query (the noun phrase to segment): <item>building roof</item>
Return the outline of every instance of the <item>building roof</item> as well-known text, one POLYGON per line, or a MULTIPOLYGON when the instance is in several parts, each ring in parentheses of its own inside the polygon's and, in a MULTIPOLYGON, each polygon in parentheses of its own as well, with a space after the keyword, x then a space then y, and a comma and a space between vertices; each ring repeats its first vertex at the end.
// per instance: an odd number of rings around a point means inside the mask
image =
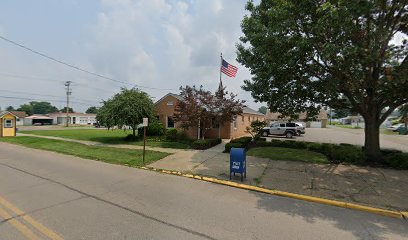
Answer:
POLYGON ((38 119, 47 120, 51 120, 53 119, 49 117, 44 115, 33 115, 31 116, 25 117, 25 119, 38 119))
POLYGON ((166 98, 166 97, 171 96, 175 98, 180 101, 184 100, 183 99, 180 95, 172 93, 169 93, 167 94, 161 98, 157 101, 154 103, 157 104, 166 98))
POLYGON ((6 115, 6 114, 10 114, 16 117, 18 117, 16 115, 11 112, 7 111, 4 111, 0 112, 0 117, 2 117, 6 115))
POLYGON ((252 114, 261 116, 265 116, 265 115, 255 110, 248 107, 244 107, 243 109, 243 113, 246 114, 252 114))
MULTIPOLYGON (((281 114, 277 112, 270 112, 269 109, 265 117, 269 120, 287 120, 290 118, 286 117, 280 118, 281 114)), ((323 120, 328 119, 326 110, 322 108, 316 116, 317 119, 319 120, 323 120)), ((307 113, 305 112, 301 112, 297 120, 305 120, 307 116, 307 113)))
POLYGON ((17 117, 20 118, 24 118, 28 116, 26 112, 24 111, 10 111, 10 113, 11 113, 17 117))
MULTIPOLYGON (((69 116, 77 116, 81 117, 79 116, 88 117, 94 117, 97 115, 95 114, 79 113, 75 113, 75 112, 73 113, 69 113, 69 116)), ((57 113, 52 113, 46 114, 50 117, 66 117, 67 114, 63 112, 55 112, 57 113)))

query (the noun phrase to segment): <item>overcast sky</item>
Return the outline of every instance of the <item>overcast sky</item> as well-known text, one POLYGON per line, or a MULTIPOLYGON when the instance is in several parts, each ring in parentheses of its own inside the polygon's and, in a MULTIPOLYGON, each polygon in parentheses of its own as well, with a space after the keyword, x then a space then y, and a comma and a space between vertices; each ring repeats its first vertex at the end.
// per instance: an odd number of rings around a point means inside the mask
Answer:
POLYGON ((3 97, 13 97, 48 100, 60 109, 64 106, 65 96, 64 81, 73 81, 72 96, 74 110, 81 112, 118 92, 122 86, 130 87, 137 85, 159 88, 168 90, 158 90, 141 88, 157 100, 169 92, 178 93, 179 86, 192 85, 203 85, 206 89, 214 91, 218 87, 220 56, 221 51, 226 60, 239 68, 236 78, 223 77, 223 83, 227 90, 237 93, 240 99, 245 99, 250 107, 257 109, 261 104, 253 102, 251 95, 240 88, 244 79, 250 78, 249 71, 236 62, 235 45, 241 35, 240 23, 245 13, 244 9, 246 0, 142 0, 138 1, 122 0, 35 0, 2 0, 0 10, 0 35, 13 40, 26 46, 79 67, 128 83, 126 85, 95 77, 85 73, 71 69, 8 43, 0 39, 0 105, 3 109, 10 105, 16 107, 30 100, 7 99, 3 97))

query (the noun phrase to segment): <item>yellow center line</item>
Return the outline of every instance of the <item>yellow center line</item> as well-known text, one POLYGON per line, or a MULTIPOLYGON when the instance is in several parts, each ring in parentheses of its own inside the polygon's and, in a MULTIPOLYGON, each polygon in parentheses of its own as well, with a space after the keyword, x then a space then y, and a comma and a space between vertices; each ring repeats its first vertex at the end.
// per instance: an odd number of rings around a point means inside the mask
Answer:
POLYGON ((64 239, 57 234, 40 223, 38 222, 28 215, 27 215, 22 211, 0 196, 0 204, 4 206, 15 213, 16 214, 20 216, 35 228, 48 237, 53 240, 62 240, 64 239))
POLYGON ((40 238, 36 235, 28 228, 19 221, 15 219, 8 213, 2 208, 0 206, 0 216, 4 218, 5 220, 9 220, 7 222, 14 226, 17 230, 21 232, 27 239, 34 240, 39 240, 40 238))

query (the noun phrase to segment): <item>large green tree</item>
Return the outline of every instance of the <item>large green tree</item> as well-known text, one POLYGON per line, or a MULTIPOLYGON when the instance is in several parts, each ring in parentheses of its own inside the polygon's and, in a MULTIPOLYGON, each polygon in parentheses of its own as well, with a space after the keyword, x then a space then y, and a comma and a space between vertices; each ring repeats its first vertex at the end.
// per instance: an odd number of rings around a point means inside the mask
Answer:
POLYGON ((8 106, 6 109, 6 111, 15 111, 14 107, 12 106, 8 106))
POLYGON ((46 114, 56 112, 58 112, 58 108, 57 108, 50 103, 48 102, 41 101, 41 102, 36 101, 32 101, 27 104, 23 104, 16 110, 19 111, 23 111, 27 113, 28 115, 37 114, 46 114))
POLYGON ((86 110, 87 115, 88 114, 96 114, 98 112, 98 108, 94 106, 92 106, 90 107, 86 110))
POLYGON ((406 39, 408 27, 407 0, 352 0, 284 0, 263 0, 257 5, 250 1, 245 7, 250 13, 242 20, 242 29, 244 36, 240 38, 241 42, 237 45, 238 61, 250 69, 253 79, 245 81, 244 89, 250 91, 256 100, 268 103, 272 111, 278 111, 285 115, 290 115, 307 110, 313 116, 321 106, 329 106, 335 109, 348 109, 362 115, 365 120, 365 139, 364 150, 368 161, 380 161, 379 126, 395 109, 408 101, 408 61, 407 57, 408 47, 406 39))
POLYGON ((147 117, 151 119, 154 117, 154 106, 153 102, 148 94, 138 89, 127 89, 123 88, 120 93, 115 94, 113 97, 103 102, 103 106, 99 110, 96 117, 98 122, 109 129, 117 126, 118 128, 129 127, 133 130, 133 136, 136 136, 136 132, 138 125, 143 122, 143 118, 147 117))

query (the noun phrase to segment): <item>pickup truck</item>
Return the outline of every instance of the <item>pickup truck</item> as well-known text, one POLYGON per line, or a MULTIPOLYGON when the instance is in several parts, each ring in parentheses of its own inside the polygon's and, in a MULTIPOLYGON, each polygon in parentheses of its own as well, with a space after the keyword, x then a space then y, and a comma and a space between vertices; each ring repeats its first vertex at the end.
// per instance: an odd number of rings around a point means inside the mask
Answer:
POLYGON ((293 138, 293 136, 295 136, 299 135, 299 130, 296 124, 297 123, 273 123, 268 127, 264 127, 261 132, 261 135, 264 137, 271 135, 286 136, 286 138, 293 138))

